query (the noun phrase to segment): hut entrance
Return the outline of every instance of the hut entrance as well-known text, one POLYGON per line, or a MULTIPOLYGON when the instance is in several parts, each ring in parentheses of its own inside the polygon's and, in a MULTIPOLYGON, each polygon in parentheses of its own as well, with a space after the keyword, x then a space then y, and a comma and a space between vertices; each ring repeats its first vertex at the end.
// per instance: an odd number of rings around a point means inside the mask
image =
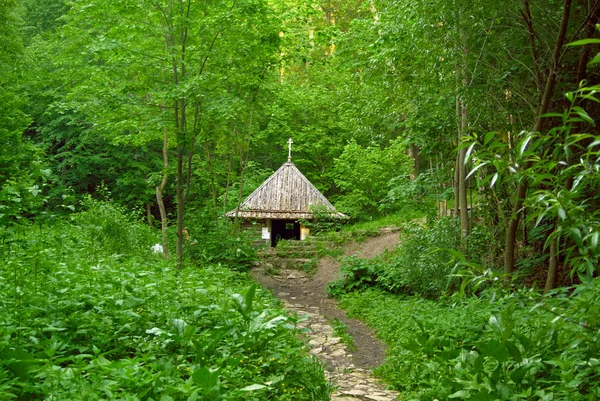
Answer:
POLYGON ((282 239, 287 240, 300 240, 300 223, 296 221, 292 220, 271 220, 271 246, 274 247, 276 246, 278 241, 282 239))

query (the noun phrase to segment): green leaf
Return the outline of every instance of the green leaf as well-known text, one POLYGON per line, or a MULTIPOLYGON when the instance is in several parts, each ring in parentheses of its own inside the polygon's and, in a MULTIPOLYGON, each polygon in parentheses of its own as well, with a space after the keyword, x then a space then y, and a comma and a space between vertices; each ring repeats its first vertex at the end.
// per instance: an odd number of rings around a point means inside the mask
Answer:
POLYGON ((596 54, 588 64, 588 65, 592 65, 595 64, 600 63, 600 53, 596 54))
POLYGON ((493 188, 496 182, 498 177, 498 173, 495 173, 492 178, 490 185, 490 188, 493 188))
POLYGON ((520 384, 527 373, 529 369, 527 366, 522 366, 524 367, 520 367, 511 373, 510 376, 511 380, 517 384, 520 384))
POLYGON ((514 361, 518 362, 516 363, 521 363, 523 359, 521 353, 519 349, 513 342, 509 341, 508 340, 505 344, 505 345, 514 361))
POLYGON ((471 175, 472 175, 478 170, 489 163, 489 162, 486 161, 486 162, 478 164, 475 168, 472 169, 466 177, 467 180, 471 175))
POLYGON ((583 39, 572 42, 565 45, 566 46, 581 46, 591 44, 600 44, 600 39, 592 38, 586 38, 588 39, 583 39))
POLYGON ((464 165, 466 165, 474 148, 476 144, 476 142, 473 142, 469 147, 466 152, 465 155, 464 162, 463 160, 464 165))
POLYGON ((495 132, 487 132, 484 138, 484 145, 486 145, 494 138, 495 134, 495 132))
POLYGON ((479 345, 478 347, 483 354, 492 357, 496 359, 500 362, 505 362, 508 358, 508 353, 506 347, 500 341, 493 339, 485 343, 479 345))
POLYGON ((259 390, 269 387, 261 384, 252 384, 241 389, 241 391, 252 391, 259 390))
POLYGON ((458 398, 465 399, 469 397, 470 396, 470 392, 466 390, 460 390, 448 396, 448 398, 458 398))
POLYGON ((217 386, 219 381, 219 369, 209 369, 206 367, 201 367, 192 374, 192 378, 195 384, 196 384, 202 389, 206 392, 217 386))
POLYGON ((590 246, 593 248, 597 248, 598 246, 600 233, 596 231, 597 232, 592 233, 592 234, 590 237, 590 246))
POLYGON ((588 123, 594 126, 595 126, 595 122, 584 109, 578 106, 574 106, 576 107, 573 107, 573 111, 583 120, 588 123))
POLYGON ((590 149, 596 146, 600 145, 600 139, 594 141, 586 148, 590 149))

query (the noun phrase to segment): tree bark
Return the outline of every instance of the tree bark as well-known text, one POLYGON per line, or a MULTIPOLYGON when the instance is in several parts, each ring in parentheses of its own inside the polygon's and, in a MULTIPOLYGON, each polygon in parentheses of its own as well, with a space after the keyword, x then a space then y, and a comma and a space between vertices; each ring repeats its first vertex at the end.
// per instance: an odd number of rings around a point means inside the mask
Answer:
MULTIPOLYGON (((561 51, 564 43, 570 16, 572 0, 564 0, 563 12, 560 29, 555 44, 552 62, 546 81, 543 94, 538 104, 533 128, 532 132, 540 132, 542 125, 542 117, 548 110, 551 99, 554 92, 561 55, 561 51)), ((527 181, 523 178, 518 185, 516 196, 513 206, 505 238, 504 266, 505 284, 510 283, 510 277, 514 270, 515 257, 514 256, 516 241, 516 235, 520 220, 520 214, 527 191, 527 181)), ((522 169, 526 170, 532 165, 527 161, 522 169)))
POLYGON ((151 205, 148 201, 146 204, 146 215, 147 223, 150 227, 152 224, 152 220, 151 205))
MULTIPOLYGON (((586 24, 586 31, 585 38, 592 38, 596 30, 596 23, 598 22, 600 15, 600 2, 596 1, 594 5, 590 9, 586 24)), ((589 59, 591 48, 592 46, 588 44, 583 46, 578 65, 577 76, 577 82, 578 84, 585 79, 587 75, 587 66, 589 59)))
POLYGON ((557 243, 555 238, 550 241, 549 248, 549 265, 547 277, 544 290, 545 294, 555 288, 557 275, 558 266, 557 243))
POLYGON ((411 158, 413 158, 413 168, 410 174, 410 179, 413 180, 417 178, 419 174, 420 162, 420 154, 419 147, 413 144, 411 144, 408 149, 408 153, 411 158))
POLYGON ((168 175, 168 133, 166 128, 164 128, 163 133, 163 176, 160 185, 156 187, 156 196, 161 218, 162 241, 163 249, 163 256, 166 260, 169 258, 168 245, 168 238, 167 234, 168 222, 162 194, 167 183, 168 175))

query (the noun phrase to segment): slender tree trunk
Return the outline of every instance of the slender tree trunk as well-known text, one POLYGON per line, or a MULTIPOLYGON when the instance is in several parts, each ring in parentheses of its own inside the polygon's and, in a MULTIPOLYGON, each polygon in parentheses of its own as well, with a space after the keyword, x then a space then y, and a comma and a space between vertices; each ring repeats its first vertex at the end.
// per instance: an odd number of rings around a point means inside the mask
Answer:
MULTIPOLYGON (((467 177, 466 154, 466 148, 462 148, 460 158, 461 164, 459 190, 459 194, 461 229, 461 236, 463 239, 463 249, 466 250, 466 239, 469 234, 470 228, 468 213, 467 188, 466 175, 467 177)), ((469 53, 467 42, 466 32, 463 28, 461 31, 462 53, 461 73, 462 77, 462 88, 465 92, 469 85, 469 81, 468 77, 469 73, 468 69, 469 63, 468 55, 469 53)), ((459 143, 462 143, 463 136, 467 134, 468 126, 468 108, 464 92, 460 99, 460 108, 461 112, 460 117, 459 143)))
POLYGON ((176 268, 180 271, 183 267, 183 239, 185 203, 183 190, 184 182, 184 176, 183 172, 184 168, 184 153, 186 122, 186 103, 185 99, 180 99, 181 107, 180 111, 181 115, 180 130, 178 135, 177 154, 177 187, 176 191, 177 203, 177 234, 176 257, 176 268))
MULTIPOLYGON (((596 1, 589 11, 589 17, 587 18, 586 31, 585 38, 592 38, 596 30, 596 25, 600 17, 600 2, 596 1)), ((577 74, 577 84, 586 78, 587 74, 587 67, 592 46, 589 44, 583 46, 578 65, 577 74)))
POLYGON ((413 167, 411 171, 409 176, 411 180, 413 180, 417 178, 419 174, 420 162, 420 156, 419 147, 413 144, 411 144, 408 149, 408 154, 413 160, 413 167))
POLYGON ((219 226, 217 208, 217 197, 215 181, 215 176, 210 149, 210 144, 207 136, 205 139, 205 152, 207 159, 207 163, 210 175, 211 189, 211 195, 213 211, 213 216, 215 220, 215 227, 218 229, 219 226))
MULTIPOLYGON (((552 62, 546 81, 545 87, 537 109, 533 132, 540 132, 542 125, 542 117, 548 110, 556 83, 556 76, 559 70, 560 65, 561 51, 565 40, 570 14, 572 0, 564 0, 563 12, 560 29, 555 44, 552 62)), ((523 178, 518 185, 510 219, 506 233, 505 241, 504 264, 505 284, 510 283, 510 277, 514 271, 515 257, 516 234, 519 226, 520 214, 527 191, 527 181, 523 178)), ((528 169, 532 165, 528 162, 523 166, 523 170, 528 169)))
MULTIPOLYGON (((464 240, 468 236, 470 228, 469 225, 467 196, 467 188, 466 175, 467 175, 465 162, 466 154, 466 148, 461 148, 458 153, 459 179, 458 187, 459 197, 459 204, 461 228, 461 236, 464 240)), ((461 109, 461 129, 459 133, 462 136, 465 132, 468 118, 466 105, 463 102, 461 109)), ((462 143, 462 137, 459 142, 462 143)))
POLYGON ((557 275, 558 266, 557 243, 555 238, 550 241, 549 248, 549 265, 547 277, 544 290, 545 294, 555 288, 557 275))
POLYGON ((148 201, 146 204, 146 215, 147 223, 150 227, 152 224, 152 220, 151 205, 148 201))
POLYGON ((168 222, 162 194, 167 183, 168 175, 168 133, 166 128, 164 128, 163 133, 163 176, 160 185, 156 187, 156 196, 161 218, 162 241, 163 251, 163 256, 166 260, 169 258, 168 245, 168 238, 167 234, 168 222))
POLYGON ((233 163, 233 152, 228 155, 227 160, 228 169, 226 185, 225 186, 225 191, 223 199, 223 213, 224 215, 227 211, 227 205, 230 187, 231 185, 231 179, 233 163))
POLYGON ((459 183, 460 177, 459 179, 460 171, 460 156, 458 151, 455 165, 454 184, 454 201, 453 216, 456 218, 460 217, 459 216, 459 183))

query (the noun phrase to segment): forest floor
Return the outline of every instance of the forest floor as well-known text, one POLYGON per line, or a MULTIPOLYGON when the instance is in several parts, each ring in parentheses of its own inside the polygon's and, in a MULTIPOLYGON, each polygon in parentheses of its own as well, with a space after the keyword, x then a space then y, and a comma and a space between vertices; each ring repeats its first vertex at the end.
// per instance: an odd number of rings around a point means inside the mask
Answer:
MULTIPOLYGON (((290 270, 282 269, 278 275, 267 275, 262 267, 257 267, 251 271, 254 279, 273 291, 274 295, 283 302, 287 309, 302 318, 299 326, 307 329, 305 340, 310 348, 310 352, 319 358, 325 364, 327 378, 335 388, 331 401, 371 400, 376 401, 391 401, 396 399, 397 393, 389 390, 372 375, 372 369, 384 363, 385 347, 376 337, 373 331, 361 322, 347 317, 344 310, 340 309, 335 300, 328 298, 327 287, 328 283, 341 277, 339 258, 325 257, 318 261, 316 273, 312 276, 298 270, 290 270), (351 345, 346 344, 337 336, 332 327, 336 325, 344 327, 353 340, 351 345)), ((400 235, 396 232, 384 232, 381 236, 369 238, 359 243, 350 243, 343 248, 345 256, 352 256, 369 259, 385 251, 395 249, 400 235)))

